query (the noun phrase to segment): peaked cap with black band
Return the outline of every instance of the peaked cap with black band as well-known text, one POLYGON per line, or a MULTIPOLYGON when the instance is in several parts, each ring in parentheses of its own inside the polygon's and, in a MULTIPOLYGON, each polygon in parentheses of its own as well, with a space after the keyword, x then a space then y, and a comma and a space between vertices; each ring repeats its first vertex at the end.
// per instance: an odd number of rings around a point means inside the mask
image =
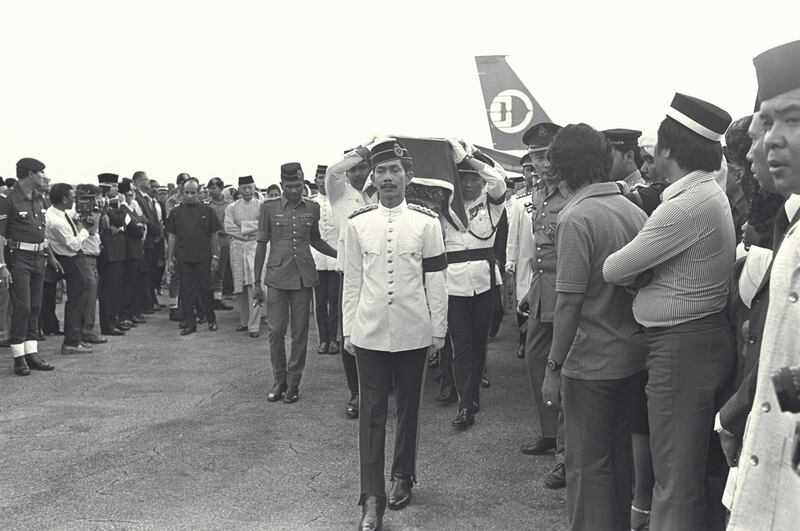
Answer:
POLYGON ((403 144, 398 140, 389 140, 376 145, 370 150, 371 158, 371 165, 373 169, 378 165, 385 162, 396 159, 403 160, 410 162, 412 161, 410 154, 403 144))
POLYGON ((692 96, 676 93, 667 112, 667 116, 675 120, 685 127, 708 140, 715 142, 721 141, 732 121, 731 116, 724 110, 708 102, 692 96))
POLYGON ((547 149, 552 143, 554 137, 562 127, 556 124, 549 122, 539 122, 528 129, 523 136, 523 143, 532 151, 537 151, 547 149))
POLYGON ((755 111, 759 111, 761 103, 784 93, 800 88, 800 40, 778 46, 764 52, 753 59, 758 83, 758 93, 755 111))
POLYGON ((619 151, 626 151, 635 150, 638 146, 638 140, 642 133, 641 131, 621 128, 602 131, 605 136, 608 143, 613 147, 619 151))

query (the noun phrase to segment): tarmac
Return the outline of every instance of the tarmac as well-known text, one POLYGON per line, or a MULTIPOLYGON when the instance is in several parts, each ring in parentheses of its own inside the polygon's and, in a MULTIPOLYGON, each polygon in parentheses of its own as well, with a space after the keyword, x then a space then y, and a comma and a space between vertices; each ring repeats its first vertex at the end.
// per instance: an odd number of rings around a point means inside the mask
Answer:
MULTIPOLYGON (((317 332, 312 324, 306 367, 297 404, 269 403, 265 400, 272 381, 265 324, 258 340, 233 330, 238 323, 237 311, 218 311, 219 330, 213 334, 202 324, 197 333, 183 338, 163 309, 123 337, 112 337, 89 354, 61 356, 61 337, 50 336, 39 345, 42 357, 57 366, 55 371, 15 377, 9 351, 4 349, 0 377, 0 530, 33 529, 167 530, 213 529, 324 530, 355 529, 360 518, 357 421, 345 418, 344 405, 349 398, 339 355, 317 355, 317 332)), ((484 390, 475 425, 463 433, 450 427, 457 406, 442 407, 433 400, 439 389, 428 371, 422 406, 418 466, 412 504, 402 511, 386 511, 384 530, 551 530, 567 528, 565 492, 546 490, 540 483, 555 463, 552 455, 532 457, 521 454, 518 448, 536 435, 536 421, 523 360, 516 358, 516 323, 508 314, 497 337, 490 342, 489 371, 491 387, 484 390)), ((387 478, 394 439, 394 416, 391 408, 387 429, 387 478)))

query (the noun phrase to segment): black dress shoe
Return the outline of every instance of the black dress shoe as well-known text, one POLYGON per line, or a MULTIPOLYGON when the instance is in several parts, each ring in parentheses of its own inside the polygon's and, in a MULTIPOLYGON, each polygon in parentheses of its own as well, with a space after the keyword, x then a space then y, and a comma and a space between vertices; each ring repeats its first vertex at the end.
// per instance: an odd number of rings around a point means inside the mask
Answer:
POLYGON ((181 320, 179 313, 177 308, 170 308, 169 313, 169 319, 172 321, 177 321, 181 320))
POLYGON ((539 437, 531 443, 522 446, 520 450, 524 455, 542 455, 548 453, 556 448, 556 438, 551 438, 539 437))
POLYGON ((30 375, 31 372, 27 364, 25 356, 14 357, 14 371, 16 375, 25 376, 30 375))
POLYGON ((213 305, 215 310, 221 310, 225 311, 234 309, 233 308, 233 306, 228 305, 223 302, 223 301, 219 299, 215 299, 213 305))
POLYGON ((458 400, 457 394, 455 389, 448 387, 440 389, 440 393, 436 396, 435 400, 443 405, 448 405, 454 403, 458 400))
POLYGON ((54 366, 46 362, 39 357, 38 353, 31 353, 24 356, 26 362, 29 368, 33 370, 46 371, 50 371, 54 370, 54 366))
POLYGON ((330 344, 328 348, 328 353, 332 355, 338 354, 340 351, 340 347, 338 342, 334 340, 330 342, 330 344))
POLYGON ((148 310, 143 310, 142 313, 144 315, 152 315, 154 314, 154 310, 150 309, 146 309, 148 310))
POLYGON ((65 333, 61 330, 57 329, 56 330, 48 331, 43 331, 44 335, 63 336, 64 334, 65 333))
POLYGON ((197 323, 200 324, 205 324, 207 321, 205 316, 197 319, 197 323))
POLYGON ((275 384, 269 393, 268 392, 267 401, 272 402, 276 402, 282 399, 287 389, 287 385, 285 384, 275 384))
POLYGON ((121 320, 117 325, 117 327, 123 330, 129 330, 129 329, 137 327, 137 324, 133 322, 130 320, 121 320))
POLYGON ((249 335, 250 338, 255 338, 253 339, 260 337, 260 333, 258 332, 250 332, 249 335))
POLYGON ((353 395, 346 405, 346 417, 352 419, 358 418, 359 414, 359 395, 353 395))
POLYGON ((319 345, 317 353, 320 354, 327 354, 329 346, 327 342, 323 342, 319 344, 319 345))
POLYGON ((467 408, 461 408, 456 416, 451 423, 454 428, 464 430, 473 425, 474 423, 474 414, 471 409, 467 408))
POLYGON ((244 325, 246 326, 237 326, 235 329, 236 332, 247 332, 248 330, 248 326, 244 325))
POLYGON ((290 386, 283 396, 283 400, 285 404, 291 404, 299 400, 299 388, 296 386, 290 386))
POLYGON ((102 336, 103 335, 110 336, 121 336, 125 335, 124 331, 123 331, 119 329, 110 329, 112 330, 105 331, 101 331, 102 336))
POLYGON ((123 331, 127 331, 131 329, 132 328, 129 324, 124 321, 119 321, 114 324, 114 327, 123 331))
POLYGON ((189 327, 183 328, 180 332, 180 336, 185 336, 196 332, 197 330, 196 326, 194 327, 189 327))
POLYGON ((209 332, 210 331, 214 332, 218 330, 218 326, 216 322, 209 322, 208 325, 209 332))
POLYGON ((363 502, 362 511, 362 518, 359 524, 358 531, 380 531, 382 528, 382 520, 385 508, 385 501, 384 501, 376 496, 367 496, 363 502))
POLYGON ((490 386, 490 382, 487 376, 485 375, 484 375, 481 380, 480 385, 483 388, 489 388, 490 386))
POLYGON ((134 315, 130 320, 132 323, 137 324, 141 324, 146 322, 142 315, 134 315))
POLYGON ((108 340, 104 338, 96 337, 88 337, 84 339, 83 340, 84 343, 93 344, 102 344, 107 343, 108 340))
POLYGON ((546 488, 551 489, 561 489, 566 487, 566 481, 565 466, 563 463, 559 463, 546 477, 543 483, 546 488))
POLYGON ((411 502, 413 482, 412 482, 411 478, 401 477, 397 477, 392 479, 392 487, 388 496, 388 508, 392 510, 400 510, 406 507, 411 502))

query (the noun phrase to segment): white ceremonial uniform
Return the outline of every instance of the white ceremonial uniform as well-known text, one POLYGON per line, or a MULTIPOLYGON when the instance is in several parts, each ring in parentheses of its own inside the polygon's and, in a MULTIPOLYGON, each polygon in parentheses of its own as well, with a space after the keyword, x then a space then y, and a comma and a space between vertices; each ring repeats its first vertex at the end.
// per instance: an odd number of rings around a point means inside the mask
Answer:
MULTIPOLYGON (((326 195, 318 194, 311 199, 320 206, 320 219, 318 224, 321 237, 328 244, 335 249, 338 247, 339 229, 334 221, 332 205, 329 199, 326 195)), ((329 257, 311 248, 311 253, 318 271, 331 271, 336 270, 337 258, 329 257)))
POLYGON ((526 296, 530 287, 534 254, 534 242, 532 224, 533 205, 531 191, 513 198, 513 207, 506 209, 509 226, 509 230, 506 251, 506 260, 515 262, 515 283, 516 289, 515 293, 517 301, 523 300, 526 296))
MULTIPOLYGON (((484 169, 480 172, 486 184, 479 197, 465 206, 468 220, 468 230, 460 231, 448 222, 443 222, 445 246, 448 253, 459 251, 474 250, 494 247, 495 229, 505 207, 505 171, 485 165, 484 169)), ((488 291, 491 287, 489 265, 486 259, 449 264, 447 270, 447 295, 468 297, 488 291)), ((499 271, 495 265, 495 277, 496 285, 502 284, 502 278, 499 271)))
POLYGON ((792 468, 793 451, 799 443, 800 433, 795 431, 800 423, 800 414, 784 413, 779 406, 772 379, 773 375, 783 367, 800 365, 800 335, 796 332, 800 317, 800 225, 795 223, 788 231, 774 259, 769 286, 769 304, 759 361, 756 391, 751 411, 749 415, 737 472, 732 511, 727 530, 780 530, 797 529, 800 519, 800 477, 792 468))
POLYGON ((380 205, 370 206, 368 211, 355 213, 347 222, 344 239, 343 336, 350 336, 352 345, 365 349, 394 352, 424 348, 432 344, 432 337, 445 337, 447 326, 447 294, 444 276, 444 246, 440 224, 434 215, 423 213, 414 205, 409 206, 405 201, 391 209, 380 205), (428 263, 441 266, 429 268, 428 263))

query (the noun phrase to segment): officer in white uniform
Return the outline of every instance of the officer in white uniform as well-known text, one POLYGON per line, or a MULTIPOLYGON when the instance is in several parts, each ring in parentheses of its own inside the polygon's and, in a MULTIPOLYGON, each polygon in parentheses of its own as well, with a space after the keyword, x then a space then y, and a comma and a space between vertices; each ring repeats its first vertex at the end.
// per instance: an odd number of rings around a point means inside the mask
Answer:
POLYGON ((362 517, 359 530, 380 529, 386 501, 384 467, 385 428, 390 390, 394 387, 397 405, 397 431, 392 470, 392 488, 388 498, 388 507, 400 510, 410 502, 412 485, 416 478, 416 454, 419 409, 427 351, 443 347, 446 330, 447 296, 444 275, 447 266, 441 228, 435 213, 423 207, 406 204, 405 187, 411 179, 411 159, 405 147, 396 139, 376 144, 370 152, 374 183, 379 193, 380 204, 367 206, 353 213, 346 224, 344 242, 343 329, 345 349, 356 356, 360 388, 359 445, 361 469, 361 493, 362 517))

